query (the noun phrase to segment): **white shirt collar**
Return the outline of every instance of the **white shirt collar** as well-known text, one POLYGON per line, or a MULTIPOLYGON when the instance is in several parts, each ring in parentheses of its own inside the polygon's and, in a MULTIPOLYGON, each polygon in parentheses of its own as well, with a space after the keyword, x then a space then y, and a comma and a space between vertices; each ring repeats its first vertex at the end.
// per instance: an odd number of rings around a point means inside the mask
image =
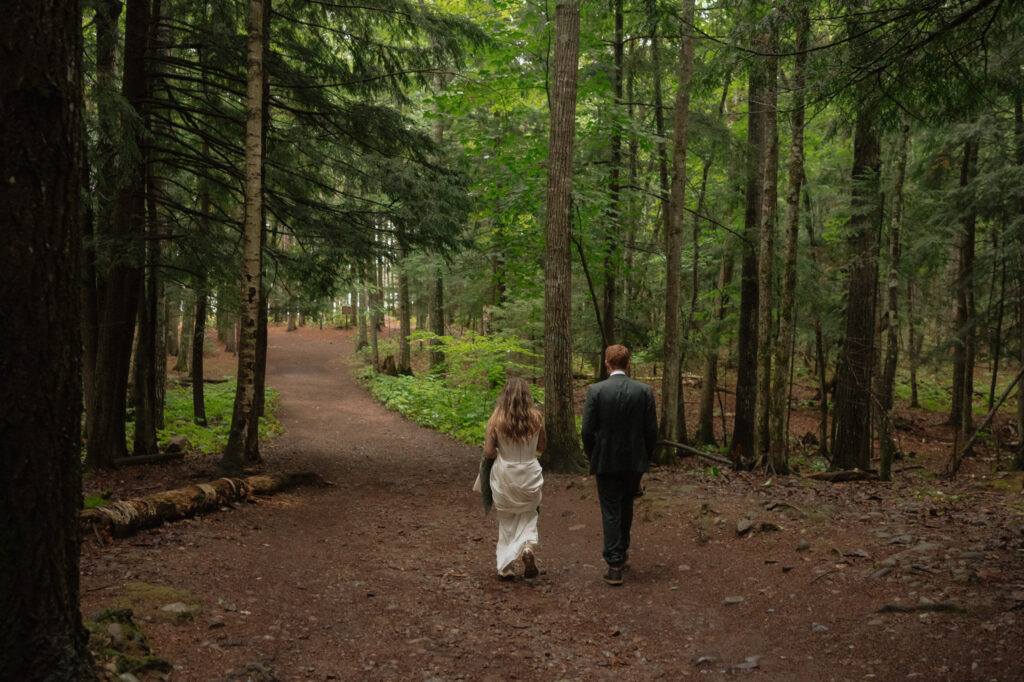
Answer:
POLYGON ((617 375, 625 375, 625 371, 621 370, 615 370, 611 372, 610 371, 609 377, 617 375))

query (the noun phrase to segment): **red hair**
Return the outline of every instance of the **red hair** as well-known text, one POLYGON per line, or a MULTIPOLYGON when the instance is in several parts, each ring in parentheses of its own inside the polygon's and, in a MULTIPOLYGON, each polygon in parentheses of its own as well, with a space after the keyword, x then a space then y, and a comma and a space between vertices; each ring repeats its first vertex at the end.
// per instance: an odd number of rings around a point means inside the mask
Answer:
POLYGON ((629 364, 630 358, 630 351, 625 346, 618 344, 607 346, 605 353, 605 361, 611 370, 625 370, 629 364))

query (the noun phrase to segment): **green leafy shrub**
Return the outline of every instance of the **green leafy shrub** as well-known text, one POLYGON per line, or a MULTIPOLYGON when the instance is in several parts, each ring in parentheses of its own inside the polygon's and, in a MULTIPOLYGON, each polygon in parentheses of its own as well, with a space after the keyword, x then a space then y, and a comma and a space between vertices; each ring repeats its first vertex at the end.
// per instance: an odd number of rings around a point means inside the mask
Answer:
POLYGON ((492 412, 497 391, 471 388, 452 388, 440 379, 428 377, 374 375, 369 378, 367 385, 372 395, 388 407, 417 423, 448 434, 461 441, 475 445, 482 444, 487 420, 492 412))
MULTIPOLYGON (((357 371, 357 376, 365 382, 372 395, 386 406, 419 424, 445 433, 461 441, 474 445, 482 445, 487 421, 493 410, 497 395, 510 373, 530 378, 538 371, 523 361, 535 356, 515 337, 478 335, 471 332, 462 337, 439 336, 420 330, 409 336, 412 341, 427 341, 437 338, 443 343, 437 348, 445 354, 445 376, 422 375, 393 377, 374 373, 372 368, 365 367, 357 371)), ((530 386, 536 401, 543 403, 543 388, 530 386)), ((360 357, 367 358, 360 350, 360 357)))
POLYGON ((413 340, 429 341, 436 339, 442 343, 435 348, 445 355, 448 385, 462 387, 474 386, 481 389, 493 389, 502 386, 508 373, 512 373, 528 378, 538 375, 538 369, 521 361, 540 356, 528 350, 520 340, 512 336, 496 335, 487 336, 468 332, 461 337, 441 336, 425 331, 417 331, 409 337, 413 340))

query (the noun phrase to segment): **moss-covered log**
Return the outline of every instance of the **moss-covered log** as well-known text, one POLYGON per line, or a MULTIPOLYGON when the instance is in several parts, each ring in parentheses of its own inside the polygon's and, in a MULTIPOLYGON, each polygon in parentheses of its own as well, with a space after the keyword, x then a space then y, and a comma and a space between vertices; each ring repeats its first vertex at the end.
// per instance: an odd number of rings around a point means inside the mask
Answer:
POLYGON ((245 500, 254 495, 266 495, 299 485, 323 483, 317 474, 309 472, 278 472, 241 478, 222 478, 209 482, 161 492, 142 498, 114 502, 107 506, 83 510, 80 515, 83 536, 124 537, 146 528, 156 527, 166 522, 221 508, 226 504, 245 500))

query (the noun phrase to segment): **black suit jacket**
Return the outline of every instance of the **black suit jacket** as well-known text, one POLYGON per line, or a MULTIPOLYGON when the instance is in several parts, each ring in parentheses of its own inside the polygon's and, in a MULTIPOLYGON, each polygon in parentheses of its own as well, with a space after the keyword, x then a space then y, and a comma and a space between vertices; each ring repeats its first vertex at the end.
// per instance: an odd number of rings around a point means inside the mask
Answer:
POLYGON ((645 383, 633 380, 624 375, 616 375, 588 387, 582 426, 582 435, 584 450, 590 460, 590 473, 598 474, 648 471, 658 433, 658 427, 654 395, 650 386, 645 383))

